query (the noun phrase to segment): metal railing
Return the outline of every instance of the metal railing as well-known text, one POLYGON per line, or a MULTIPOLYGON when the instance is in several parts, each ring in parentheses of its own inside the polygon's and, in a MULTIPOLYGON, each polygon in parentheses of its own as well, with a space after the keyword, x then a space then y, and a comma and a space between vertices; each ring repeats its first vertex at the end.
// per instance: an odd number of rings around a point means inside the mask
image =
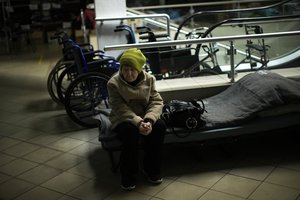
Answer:
POLYGON ((230 43, 229 56, 230 54, 230 63, 231 69, 229 74, 229 78, 231 78, 230 82, 235 82, 235 77, 236 71, 235 73, 234 58, 235 52, 236 52, 233 41, 237 40, 254 39, 270 38, 277 37, 283 37, 300 35, 300 31, 290 31, 288 32, 264 33, 260 34, 250 35, 237 35, 233 36, 217 37, 206 38, 194 39, 180 40, 170 41, 150 42, 146 43, 134 44, 114 45, 110 46, 106 46, 104 47, 104 51, 120 50, 123 50, 131 48, 137 48, 141 49, 150 48, 164 47, 168 46, 185 45, 198 44, 214 42, 229 41, 230 43))
MULTIPOLYGON (((242 1, 238 0, 234 0, 232 1, 225 1, 207 2, 195 3, 177 4, 162 5, 148 6, 130 7, 129 7, 130 9, 139 10, 153 10, 158 9, 173 8, 184 8, 188 7, 192 8, 195 7, 208 6, 225 5, 238 4, 238 5, 242 4, 255 3, 259 3, 274 2, 274 0, 244 0, 242 1)), ((276 3, 276 0, 275 1, 276 3)))

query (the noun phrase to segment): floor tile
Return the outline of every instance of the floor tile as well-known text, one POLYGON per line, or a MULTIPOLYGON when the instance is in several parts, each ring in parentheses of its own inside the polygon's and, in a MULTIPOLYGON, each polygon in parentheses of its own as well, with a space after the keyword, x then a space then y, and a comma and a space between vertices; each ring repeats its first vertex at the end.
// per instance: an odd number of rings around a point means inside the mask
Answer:
POLYGON ((272 173, 266 180, 266 182, 277 184, 293 188, 300 190, 300 171, 291 170, 282 168, 276 168, 272 173))
POLYGON ((98 128, 93 128, 91 129, 85 129, 77 131, 75 131, 67 135, 66 136, 71 138, 80 140, 85 141, 89 141, 93 139, 98 138, 99 132, 98 133, 98 128))
POLYGON ((1 198, 6 200, 7 199, 12 199, 27 191, 28 191, 34 187, 35 186, 27 182, 20 180, 16 179, 12 179, 0 185, 0 190, 1 198))
POLYGON ((88 157, 90 154, 92 152, 98 149, 99 147, 100 149, 100 144, 95 144, 88 142, 86 142, 82 144, 69 151, 68 153, 84 157, 88 157))
POLYGON ((3 138, 1 138, 0 141, 0 150, 2 151, 19 143, 21 143, 21 141, 19 140, 9 138, 5 137, 3 138))
POLYGON ((246 157, 247 160, 256 162, 271 165, 276 165, 284 158, 284 154, 280 152, 278 152, 272 151, 272 148, 268 148, 266 147, 262 149, 261 148, 257 148, 257 150, 254 149, 253 151, 249 153, 246 157))
POLYGON ((203 169, 210 171, 220 171, 226 173, 233 169, 235 167, 238 161, 237 159, 218 154, 219 155, 215 155, 215 153, 211 153, 213 154, 205 155, 205 157, 196 164, 194 168, 198 168, 203 169))
POLYGON ((7 181, 8 180, 12 178, 11 176, 0 173, 0 184, 7 181))
POLYGON ((18 144, 11 147, 7 148, 4 152, 10 155, 18 157, 21 157, 36 150, 40 148, 40 146, 32 144, 25 142, 20 142, 22 143, 18 143, 18 144))
POLYGON ((38 121, 34 123, 40 123, 38 127, 35 127, 39 130, 50 133, 57 132, 58 129, 60 133, 61 132, 65 132, 74 131, 79 129, 82 128, 82 127, 78 125, 70 119, 70 117, 66 115, 65 110, 64 112, 47 120, 46 119, 40 120, 36 120, 38 121))
POLYGON ((47 133, 50 133, 59 130, 63 132, 75 130, 78 128, 78 125, 71 121, 69 117, 66 114, 64 110, 63 110, 59 112, 39 113, 35 114, 33 117, 24 119, 17 122, 17 125, 33 129, 47 133))
POLYGON ((167 145, 164 147, 163 158, 162 172, 164 176, 171 179, 175 179, 182 175, 183 174, 189 172, 198 164, 199 164, 199 160, 197 160, 197 153, 195 153, 195 149, 190 147, 186 145, 182 145, 178 144, 173 145, 171 144, 172 145, 167 145))
MULTIPOLYGON (((67 172, 78 175, 88 178, 96 178, 95 172, 94 172, 90 163, 90 161, 84 161, 80 163, 73 167, 68 170, 67 171, 67 172)), ((98 166, 101 167, 101 165, 98 166)))
POLYGON ((227 175, 224 177, 217 183, 211 188, 214 189, 214 190, 230 194, 245 198, 246 198, 259 186, 260 182, 255 180, 245 178, 231 175, 227 175))
POLYGON ((92 159, 90 158, 68 170, 68 172, 84 176, 84 177, 93 178, 100 181, 105 181, 109 183, 115 183, 119 184, 120 180, 120 175, 118 172, 114 172, 112 171, 110 163, 108 161, 108 157, 106 157, 102 159, 92 159))
POLYGON ((284 168, 291 169, 295 170, 300 171, 300 163, 299 156, 300 158, 300 153, 293 153, 295 154, 287 155, 287 156, 283 161, 279 163, 278 167, 284 168))
POLYGON ((110 195, 115 191, 119 189, 119 186, 115 184, 109 184, 105 182, 97 182, 96 184, 95 180, 91 180, 81 185, 74 190, 67 194, 74 197, 79 198, 83 200, 97 200, 104 199, 110 195))
POLYGON ((63 194, 53 191, 50 190, 45 188, 39 187, 37 187, 17 197, 15 200, 32 200, 36 199, 51 200, 56 200, 60 197, 64 195, 63 194))
POLYGON ((16 157, 1 153, 0 154, 0 166, 1 166, 7 163, 11 162, 11 161, 16 159, 16 157))
POLYGON ((243 161, 242 162, 238 164, 238 166, 233 169, 229 172, 231 174, 253 179, 261 181, 265 179, 272 171, 274 168, 274 166, 259 163, 243 161))
POLYGON ((4 122, 6 123, 13 124, 21 120, 26 119, 26 116, 15 113, 3 112, 1 112, 0 117, 0 122, 4 122))
POLYGON ((60 170, 50 167, 42 165, 40 165, 36 167, 31 169, 24 173, 18 176, 19 179, 25 180, 31 183, 38 185, 43 183, 53 178, 63 172, 60 170))
POLYGON ((67 170, 84 161, 84 158, 70 154, 66 153, 64 153, 46 162, 45 165, 53 167, 59 169, 63 170, 67 170))
POLYGON ((224 176, 225 176, 225 173, 216 171, 209 171, 199 170, 199 172, 197 173, 191 173, 180 176, 178 180, 186 183, 195 185, 207 188, 210 188, 215 184, 224 176))
POLYGON ((66 195, 65 195, 60 198, 56 200, 78 200, 78 198, 74 198, 66 195))
POLYGON ((54 148, 58 150, 64 151, 66 152, 71 150, 72 149, 73 149, 78 146, 84 143, 85 142, 80 140, 69 138, 61 138, 63 139, 59 139, 59 140, 49 144, 48 146, 52 148, 54 148))
POLYGON ((6 99, 7 100, 1 100, 0 110, 12 113, 20 113, 24 111, 25 104, 24 106, 24 104, 20 104, 10 100, 10 101, 6 99))
POLYGON ((25 141, 40 135, 44 133, 42 132, 31 129, 25 128, 21 129, 23 130, 18 131, 15 133, 11 135, 10 136, 10 137, 25 141))
POLYGON ((87 179, 81 176, 76 175, 65 172, 61 174, 60 174, 57 176, 42 184, 42 186, 47 188, 53 190, 63 193, 67 193, 73 190, 87 181, 87 179))
POLYGON ((40 163, 43 163, 50 160, 51 159, 58 156, 58 155, 62 154, 62 152, 57 150, 52 149, 44 147, 41 148, 26 155, 23 158, 28 160, 40 163))
POLYGON ((29 170, 37 166, 39 164, 32 162, 21 159, 16 159, 11 162, 4 165, 0 167, 0 172, 7 174, 7 175, 16 176, 29 170))
POLYGON ((199 187, 181 182, 175 181, 169 185, 163 190, 156 195, 155 194, 156 197, 168 200, 174 200, 172 199, 181 200, 195 200, 197 199, 207 191, 207 189, 199 187))
POLYGON ((228 194, 212 190, 209 191, 202 196, 201 197, 199 200, 244 200, 246 199, 236 196, 235 196, 228 194))
POLYGON ((19 131, 23 130, 23 127, 19 127, 14 124, 15 123, 11 124, 3 123, 0 122, 0 135, 5 136, 9 136, 19 131))
POLYGON ((35 144, 43 145, 45 146, 56 141, 57 141, 63 137, 63 136, 51 134, 44 134, 37 136, 27 141, 35 144))
POLYGON ((120 189, 116 192, 115 192, 107 197, 107 198, 104 199, 107 200, 134 200, 132 199, 137 200, 148 200, 152 197, 150 196, 133 191, 127 192, 129 191, 123 191, 120 189))
POLYGON ((295 200, 300 194, 300 190, 298 190, 290 188, 283 186, 266 183, 263 183, 263 184, 259 186, 255 192, 250 196, 250 199, 257 200, 295 200))

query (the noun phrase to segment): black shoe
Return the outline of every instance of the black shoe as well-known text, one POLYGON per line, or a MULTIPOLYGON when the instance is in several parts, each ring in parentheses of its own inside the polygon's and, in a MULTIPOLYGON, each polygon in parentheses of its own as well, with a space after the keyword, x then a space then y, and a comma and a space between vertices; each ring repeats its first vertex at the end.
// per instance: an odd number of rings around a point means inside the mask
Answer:
POLYGON ((163 182, 163 178, 160 176, 148 176, 147 181, 153 184, 156 184, 157 185, 162 183, 163 182))
POLYGON ((121 183, 121 188, 126 191, 131 191, 135 189, 136 187, 136 185, 130 185, 126 186, 122 184, 121 183))
POLYGON ((152 175, 148 174, 145 170, 143 171, 144 173, 147 177, 147 181, 150 183, 157 185, 162 183, 163 182, 163 178, 159 175, 152 175))
POLYGON ((121 188, 126 191, 130 191, 136 188, 136 180, 135 175, 122 175, 121 180, 121 188))

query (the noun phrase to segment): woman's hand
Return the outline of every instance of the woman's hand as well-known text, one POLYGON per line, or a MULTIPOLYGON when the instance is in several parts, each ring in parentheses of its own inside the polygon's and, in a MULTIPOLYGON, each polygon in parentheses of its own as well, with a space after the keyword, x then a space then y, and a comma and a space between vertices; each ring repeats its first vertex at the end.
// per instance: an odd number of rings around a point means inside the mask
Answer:
POLYGON ((143 122, 139 123, 139 130, 140 134, 144 135, 148 135, 152 130, 152 124, 149 122, 145 122, 141 121, 143 122))

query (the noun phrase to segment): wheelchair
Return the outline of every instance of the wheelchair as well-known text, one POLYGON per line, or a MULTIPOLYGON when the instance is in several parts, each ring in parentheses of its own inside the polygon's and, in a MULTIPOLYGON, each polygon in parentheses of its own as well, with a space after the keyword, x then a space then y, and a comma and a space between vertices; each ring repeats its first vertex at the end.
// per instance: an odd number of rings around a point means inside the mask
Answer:
MULTIPOLYGON (((72 42, 69 38, 65 32, 58 32, 51 36, 51 40, 57 40, 59 45, 62 45, 62 58, 60 58, 50 72, 47 79, 47 89, 50 96, 53 101, 59 104, 63 104, 63 103, 59 97, 57 91, 58 79, 62 72, 68 67, 72 65, 74 65, 74 61, 73 54, 69 51, 70 43, 72 42)), ((93 45, 89 44, 80 44, 80 46, 83 50, 85 52, 89 52, 94 51, 93 45)), ((104 52, 100 51, 98 51, 102 53, 104 52)))
POLYGON ((88 44, 80 45, 71 40, 63 33, 58 33, 52 38, 58 40, 59 44, 63 44, 63 56, 57 63, 48 76, 48 87, 49 93, 52 92, 52 99, 56 98, 56 102, 64 105, 65 109, 71 120, 80 125, 89 128, 96 127, 98 122, 94 117, 105 109, 109 108, 108 101, 107 83, 111 76, 119 70, 119 64, 114 57, 104 54, 102 50, 94 51, 92 46, 88 44))
POLYGON ((73 45, 70 50, 72 52, 74 59, 74 65, 71 65, 65 69, 59 77, 57 89, 67 88, 64 92, 63 100, 66 112, 73 121, 82 126, 91 128, 97 126, 98 121, 93 117, 100 113, 101 113, 103 109, 107 109, 109 107, 108 102, 108 98, 107 83, 111 76, 119 70, 119 64, 113 57, 102 54, 98 55, 98 59, 94 58, 96 54, 94 52, 92 60, 87 60, 86 57, 89 53, 83 53, 82 49, 77 45, 73 43, 73 45))
MULTIPOLYGON (((209 58, 214 59, 212 64, 217 65, 216 55, 215 55, 218 49, 210 49, 206 46, 202 47, 207 54, 204 58, 200 60, 199 57, 198 51, 190 45, 186 45, 183 47, 179 47, 173 46, 154 48, 144 49, 142 50, 145 55, 148 59, 148 64, 146 70, 153 74, 158 80, 162 79, 166 79, 188 77, 198 76, 213 75, 217 74, 207 62, 209 58)), ((166 41, 170 40, 169 36, 165 34, 154 33, 150 28, 146 27, 138 27, 139 35, 141 40, 147 40, 147 42, 166 41)), ((192 32, 186 35, 187 39, 190 38, 199 38, 202 34, 198 32, 192 32)))
MULTIPOLYGON (((265 44, 265 40, 263 39, 258 39, 255 43, 252 39, 248 39, 246 43, 246 54, 245 58, 240 61, 235 67, 236 69, 240 64, 245 63, 249 63, 250 65, 251 70, 259 70, 267 68, 267 65, 269 61, 268 57, 267 52, 270 47, 270 46, 265 44), (261 65, 259 67, 258 63, 259 64, 261 65)), ((244 25, 246 35, 255 34, 262 34, 263 32, 263 28, 259 25, 244 25)))

